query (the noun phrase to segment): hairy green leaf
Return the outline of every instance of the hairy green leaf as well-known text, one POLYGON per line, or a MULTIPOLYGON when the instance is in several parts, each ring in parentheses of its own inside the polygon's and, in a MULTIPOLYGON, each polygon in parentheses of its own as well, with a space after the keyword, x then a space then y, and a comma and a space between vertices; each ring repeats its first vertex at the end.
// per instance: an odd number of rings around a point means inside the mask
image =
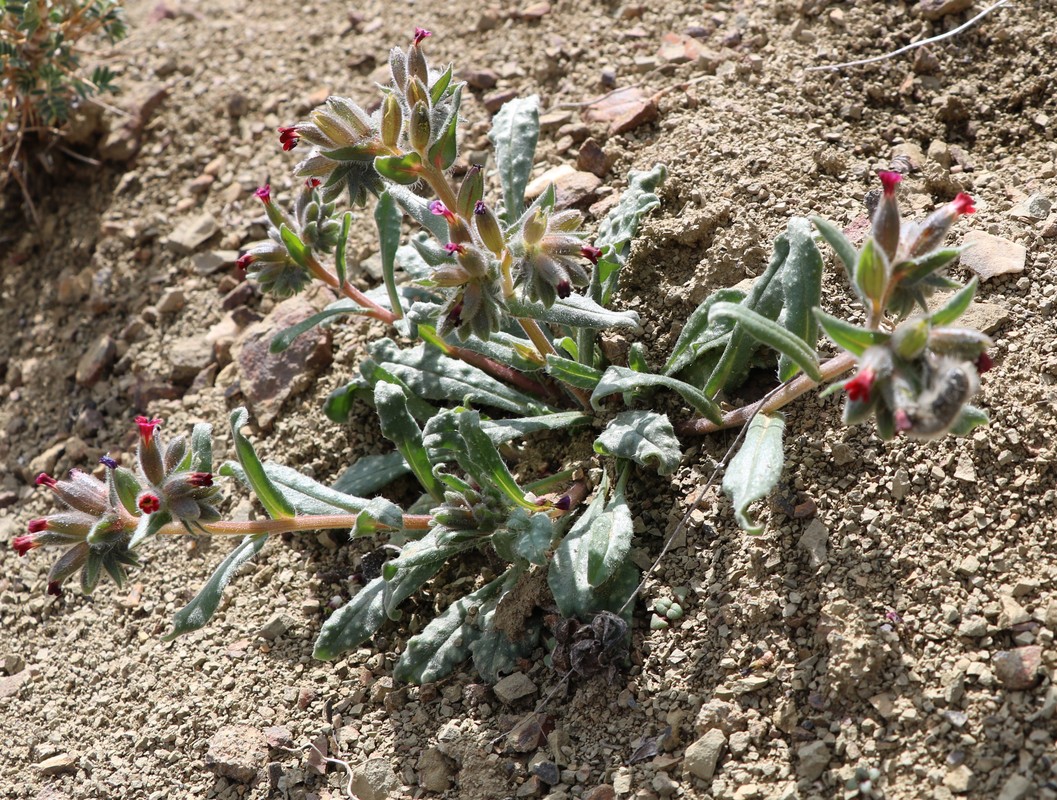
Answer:
POLYGON ((932 312, 929 317, 933 325, 940 327, 948 325, 955 321, 967 310, 973 299, 979 284, 978 278, 974 277, 960 290, 951 296, 942 307, 932 312))
POLYGON ((268 534, 258 534, 253 536, 247 536, 221 563, 207 582, 191 602, 175 614, 173 622, 173 629, 164 637, 164 641, 170 641, 182 634, 203 627, 214 614, 218 606, 224 589, 237 573, 240 567, 260 551, 268 538, 268 534))
POLYGON ((352 211, 346 211, 342 217, 342 225, 336 248, 335 257, 335 269, 339 287, 346 283, 347 275, 347 261, 346 256, 349 232, 351 227, 352 215, 352 211))
POLYGON ((230 422, 236 455, 245 473, 248 484, 272 519, 289 518, 295 516, 295 510, 273 483, 264 469, 251 443, 241 432, 241 428, 248 424, 249 415, 245 407, 239 407, 230 414, 230 422))
POLYGON ((516 98, 507 102, 494 117, 489 137, 495 148, 495 158, 503 191, 504 204, 503 219, 509 225, 523 214, 525 191, 532 170, 539 131, 539 98, 533 95, 526 98, 516 98))
POLYGON ((400 185, 410 185, 415 183, 420 179, 422 171, 422 164, 421 157, 416 153, 410 152, 400 156, 380 156, 375 159, 374 166, 379 175, 400 185))
POLYGON ((332 485, 333 490, 347 494, 361 496, 369 495, 383 488, 397 478, 408 473, 410 469, 401 452, 397 451, 383 455, 364 456, 360 458, 343 472, 332 485))
POLYGON ((815 308, 814 313, 827 336, 836 344, 843 349, 860 357, 866 349, 872 346, 885 343, 890 338, 890 334, 879 331, 874 331, 854 325, 832 316, 824 312, 819 308, 815 308))
POLYGON ((358 646, 371 637, 386 620, 385 605, 386 582, 382 577, 376 577, 368 583, 347 603, 331 615, 323 624, 314 646, 313 657, 322 660, 331 660, 358 646))
POLYGON ((820 217, 812 216, 811 221, 824 239, 833 249, 844 267, 849 283, 854 287, 854 272, 859 256, 853 244, 846 238, 841 230, 834 224, 820 217))
POLYGON ((633 311, 613 311, 605 308, 589 298, 578 294, 571 294, 568 298, 558 298, 550 307, 515 296, 507 299, 507 308, 513 316, 527 317, 543 322, 561 325, 576 329, 585 328, 602 330, 615 329, 624 329, 641 334, 642 329, 639 315, 633 311))
POLYGON ((655 467, 660 475, 671 474, 682 460, 680 446, 668 417, 654 412, 633 410, 620 413, 610 422, 594 444, 595 451, 601 454, 631 459, 640 464, 655 467))
POLYGON ((692 313, 684 325, 663 370, 665 375, 673 375, 691 364, 699 355, 716 346, 728 336, 732 324, 725 320, 709 321, 709 311, 716 302, 741 303, 745 298, 745 293, 739 290, 727 288, 718 290, 707 297, 692 313))
POLYGON ((783 447, 784 417, 780 414, 760 414, 755 416, 750 423, 741 447, 726 469, 722 484, 723 490, 731 499, 739 526, 748 533, 758 535, 763 533, 763 527, 754 523, 747 514, 747 509, 750 504, 769 495, 780 478, 784 460, 783 447))
POLYGON ((725 318, 732 319, 752 337, 782 354, 786 355, 813 380, 821 382, 822 378, 814 349, 808 346, 804 341, 775 322, 755 312, 743 305, 730 303, 717 303, 711 309, 710 318, 720 319, 725 318))
POLYGON ((351 299, 347 298, 342 298, 330 304, 327 308, 308 317, 294 325, 287 327, 275 335, 269 344, 269 351, 274 354, 283 352, 293 343, 296 338, 314 328, 329 319, 340 316, 359 315, 367 315, 369 311, 351 299))
POLYGON ((302 268, 307 268, 308 260, 310 254, 308 249, 301 240, 298 235, 284 224, 280 225, 280 236, 285 247, 291 259, 302 268))
MULTIPOLYGON (((786 233, 790 246, 787 262, 780 274, 784 298, 783 308, 777 319, 778 324, 799 338, 814 352, 817 343, 819 332, 818 322, 812 312, 821 301, 821 290, 823 270, 823 260, 811 234, 810 225, 806 219, 797 217, 789 221, 786 233)), ((789 356, 783 353, 779 360, 778 379, 785 382, 797 372, 797 364, 789 356)))
POLYGON ((435 498, 439 500, 443 498, 443 487, 433 474, 432 466, 423 443, 422 432, 408 410, 405 393, 402 388, 386 382, 379 382, 375 388, 375 403, 381 423, 381 429, 384 436, 394 443, 410 468, 425 490, 435 498))
POLYGON ((616 574, 628 558, 633 536, 633 521, 625 496, 625 488, 630 469, 626 465, 612 497, 606 505, 603 513, 592 523, 588 536, 587 580, 592 588, 600 587, 616 574))
POLYGON ((490 485, 504 494, 515 504, 523 508, 535 510, 537 505, 526 498, 524 492, 514 479, 491 439, 483 429, 480 414, 475 411, 463 411, 456 416, 460 436, 465 445, 462 453, 457 456, 460 464, 469 475, 481 485, 490 485))
POLYGON ((379 234, 380 252, 384 284, 388 294, 391 308, 398 318, 403 316, 403 310, 395 279, 396 253, 401 243, 401 226, 403 215, 391 193, 386 191, 379 196, 374 215, 379 234))
POLYGON ((547 354, 547 373, 558 380, 575 387, 587 390, 594 390, 602 376, 602 371, 581 363, 552 354, 547 354))
MULTIPOLYGON (((265 463, 262 468, 275 489, 299 515, 321 515, 341 513, 358 513, 364 509, 369 501, 364 498, 355 496, 321 484, 290 467, 273 463, 265 463)), ((221 469, 220 474, 235 478, 244 485, 252 488, 245 471, 241 465, 236 462, 226 462, 221 469)))
POLYGON ((597 411, 601 406, 600 401, 613 394, 634 392, 645 388, 656 387, 666 387, 676 392, 697 411, 718 424, 722 418, 722 413, 718 405, 695 387, 671 377, 649 373, 644 373, 617 366, 610 366, 597 383, 591 396, 591 404, 597 411))

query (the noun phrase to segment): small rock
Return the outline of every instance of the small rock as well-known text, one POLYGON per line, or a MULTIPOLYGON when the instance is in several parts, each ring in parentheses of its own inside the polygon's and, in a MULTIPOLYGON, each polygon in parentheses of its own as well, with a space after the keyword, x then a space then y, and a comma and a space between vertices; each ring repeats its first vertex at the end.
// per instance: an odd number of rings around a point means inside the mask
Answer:
POLYGON ((554 183, 556 194, 556 205, 559 209, 577 206, 590 200, 601 184, 600 178, 592 173, 579 171, 567 164, 562 164, 548 170, 526 186, 526 197, 535 198, 542 194, 550 184, 554 183))
POLYGON ((558 109, 541 115, 539 122, 540 132, 548 132, 561 129, 564 126, 570 124, 573 120, 573 112, 569 110, 558 109))
POLYGON ((278 612, 271 617, 261 628, 257 634, 260 638, 271 641, 284 634, 289 629, 289 620, 282 612, 278 612))
POLYGON ((29 468, 29 473, 34 477, 43 472, 51 474, 54 470, 59 458, 65 450, 65 443, 61 442, 48 448, 30 461, 29 468))
POLYGON ((199 372, 205 368, 212 362, 214 355, 213 344, 203 336, 193 335, 173 341, 168 350, 168 359, 171 367, 170 380, 176 385, 185 385, 191 382, 199 372))
POLYGON ((257 423, 263 429, 270 428, 283 402, 289 397, 307 388, 315 372, 331 362, 331 351, 328 333, 318 327, 297 337, 287 349, 278 354, 270 353, 270 343, 277 333, 302 321, 315 313, 316 309, 302 294, 280 302, 265 319, 250 326, 244 331, 237 352, 232 354, 241 374, 241 388, 257 423))
POLYGON ((807 552, 810 566, 816 569, 827 561, 828 528, 817 518, 812 520, 804 534, 799 539, 798 545, 807 552))
POLYGON ((967 793, 973 789, 976 783, 975 776, 968 766, 963 764, 948 771, 944 778, 944 784, 952 793, 959 794, 963 794, 967 793))
POLYGON ((999 596, 998 600, 999 604, 999 613, 997 621, 998 627, 1004 630, 1010 630, 1015 626, 1027 622, 1031 619, 1031 615, 1026 611, 1020 603, 1007 593, 999 596))
POLYGON ((483 11, 478 19, 476 26, 477 32, 484 32, 493 30, 500 24, 501 18, 501 12, 499 8, 493 6, 487 8, 483 11))
POLYGON ((1003 785, 997 800, 1023 800, 1029 796, 1035 788, 1031 780, 1021 775, 1016 774, 1009 777, 1003 785))
POLYGON ((672 64, 681 64, 696 61, 701 54, 701 46, 695 39, 690 37, 670 32, 662 36, 662 43, 657 55, 662 61, 672 64))
POLYGON ((822 741, 815 741, 801 745, 797 750, 798 763, 797 768, 798 777, 811 781, 817 780, 825 770, 831 760, 832 754, 828 745, 822 741))
POLYGON ((959 457, 955 467, 954 476, 957 479, 969 483, 976 483, 976 478, 975 467, 970 456, 964 454, 959 457))
POLYGON ((204 213, 199 215, 185 219, 177 226, 169 236, 167 242, 169 248, 180 255, 187 255, 191 253, 216 233, 219 227, 215 218, 210 213, 204 213))
POLYGON ((535 694, 538 688, 523 672, 515 672, 499 681, 493 688, 496 697, 505 704, 511 704, 522 698, 535 694))
POLYGON ((976 616, 965 619, 959 626, 957 630, 957 635, 961 637, 977 639, 986 636, 988 631, 987 621, 982 617, 976 616))
POLYGON ((614 786, 607 784, 601 784, 586 792, 583 796, 583 800, 616 800, 616 791, 614 786))
POLYGON ((165 291, 159 299, 157 303, 158 311, 164 314, 173 314, 184 308, 186 304, 186 297, 183 291, 177 288, 173 288, 165 291))
POLYGON ((116 342, 108 335, 104 334, 94 341, 78 362, 75 374, 75 380, 80 386, 91 387, 100 380, 104 373, 112 364, 116 356, 117 351, 116 342))
POLYGON ((167 96, 168 88, 162 85, 149 85, 128 95, 119 102, 123 112, 119 117, 116 113, 107 116, 110 129, 99 144, 98 152, 104 160, 122 162, 130 160, 140 149, 143 129, 154 113, 167 96))
POLYGON ((385 800, 397 786, 399 782, 388 759, 382 758, 372 758, 355 767, 352 784, 352 793, 361 800, 385 800))
POLYGON ((948 15, 960 13, 972 6, 973 0, 920 0, 915 10, 926 20, 937 20, 948 15))
POLYGON ((207 193, 215 180, 214 175, 202 174, 192 180, 188 187, 189 193, 196 195, 207 193))
POLYGON ((460 71, 460 77, 472 88, 486 90, 494 88, 497 84, 499 76, 494 70, 485 68, 481 69, 471 69, 460 71))
POLYGON ((23 669, 0 679, 0 698, 16 696, 22 685, 30 678, 28 670, 23 669))
POLYGON ((976 574, 981 569, 981 563, 975 556, 970 555, 962 559, 955 571, 964 576, 969 577, 976 574))
POLYGON ((282 749, 293 748, 294 742, 291 732, 286 726, 272 726, 264 729, 263 733, 268 747, 275 749, 282 749))
POLYGON ((531 765, 530 770, 535 775, 543 782, 551 786, 557 786, 561 781, 561 775, 559 767, 552 761, 543 760, 531 765))
POLYGON ((551 6, 549 2, 536 2, 528 6, 521 11, 519 15, 522 19, 533 21, 538 21, 551 12, 551 6))
POLYGON ((589 138, 581 145, 577 157, 577 169, 591 173, 603 179, 609 170, 609 163, 604 151, 593 138, 589 138))
POLYGON ((447 791, 451 788, 453 781, 453 771, 450 762, 435 746, 423 750, 417 762, 416 767, 420 786, 430 792, 442 793, 447 791))
POLYGON ((726 745, 726 735, 717 728, 709 731, 703 736, 688 746, 685 752, 685 765, 691 774, 704 781, 708 782, 712 780, 719 759, 726 745))
POLYGON ((1044 220, 1049 216, 1052 208, 1052 202, 1045 195, 1035 194, 1026 198, 1016 205, 1009 213, 1012 218, 1030 222, 1044 220))
POLYGON ((963 245, 971 245, 961 256, 961 263, 980 277, 983 282, 996 276, 1024 271, 1026 259, 1026 247, 1011 241, 985 232, 973 230, 967 233, 963 240, 963 245))
POLYGON ((494 114, 501 109, 503 105, 517 97, 517 91, 513 89, 507 89, 494 92, 484 96, 483 103, 487 111, 494 114))
POLYGON ((225 310, 229 311, 239 307, 247 305, 253 298, 257 291, 255 285, 249 281, 243 281, 226 294, 221 302, 221 307, 225 310))
POLYGON ((1002 685, 1011 690, 1027 690, 1035 687, 1039 681, 1039 671, 1042 665, 1042 648, 1038 645, 1030 645, 996 653, 993 657, 993 663, 995 676, 1002 685))
POLYGON ((37 764, 37 768, 40 773, 48 776, 76 772, 77 764, 77 758, 71 754, 66 753, 50 757, 44 761, 37 764))
POLYGON ((598 123, 610 125, 615 121, 640 108, 650 101, 648 97, 640 88, 630 87, 612 93, 590 105, 583 112, 584 121, 590 123, 598 123))
POLYGON ((238 257, 237 251, 225 250, 214 250, 197 254, 192 258, 192 262, 197 272, 202 275, 207 275, 215 273, 232 264, 234 264, 238 257))
POLYGON ((217 774, 241 783, 250 783, 264 765, 267 757, 267 745, 264 734, 256 728, 246 725, 229 725, 219 729, 209 741, 204 763, 217 774))
POLYGON ((0 491, 0 509, 6 508, 17 503, 19 498, 16 492, 9 490, 0 491))

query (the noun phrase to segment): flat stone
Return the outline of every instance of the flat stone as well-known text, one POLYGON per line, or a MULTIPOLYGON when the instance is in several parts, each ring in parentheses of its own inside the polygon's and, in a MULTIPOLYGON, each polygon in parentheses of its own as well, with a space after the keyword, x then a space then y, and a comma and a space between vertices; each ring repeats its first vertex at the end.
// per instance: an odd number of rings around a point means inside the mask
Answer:
POLYGON ((1000 651, 993 656, 993 662, 995 677, 1005 688, 1013 690, 1026 690, 1034 688, 1040 680, 1039 671, 1042 665, 1042 648, 1038 645, 1029 645, 1006 651, 1000 651))
POLYGON ((577 168, 595 175, 601 179, 609 172, 609 161, 602 147, 592 138, 588 138, 580 147, 577 157, 577 168))
POLYGON ((680 64, 692 62, 697 60, 701 51, 701 46, 699 42, 691 37, 670 32, 663 35, 657 55, 662 61, 672 64, 680 64))
POLYGON ((40 773, 47 776, 76 772, 77 764, 77 757, 69 753, 65 753, 50 757, 44 761, 37 764, 37 768, 40 773))
POLYGON ((275 749, 282 749, 293 748, 294 742, 291 731, 285 726, 271 726, 264 729, 263 734, 268 747, 275 749))
POLYGON ((492 89, 498 84, 499 75, 493 70, 484 68, 482 69, 468 69, 460 71, 459 76, 464 81, 472 88, 484 90, 492 89))
POLYGON ((213 250, 197 254, 192 257, 192 263, 199 274, 206 275, 214 274, 228 266, 234 264, 238 257, 238 252, 233 250, 213 250))
POLYGON ((799 546, 807 553, 810 566, 816 569, 826 562, 829 530, 818 518, 812 520, 798 542, 799 546))
POLYGON ((961 256, 961 263, 985 281, 1000 275, 1024 272, 1026 260, 1026 248, 1018 243, 981 231, 969 231, 963 239, 963 245, 971 245, 961 256))
POLYGON ((1008 594, 1003 594, 998 597, 999 607, 999 613, 997 623, 998 627, 1004 630, 1008 630, 1016 626, 1027 622, 1031 619, 1031 615, 1018 601, 1008 594))
POLYGON ((263 429, 270 428, 285 400, 308 387, 315 372, 329 364, 331 360, 329 333, 317 327, 297 337, 287 349, 277 354, 270 352, 270 344, 276 334, 302 321, 317 311, 302 294, 280 302, 266 318, 247 327, 233 357, 238 366, 242 391, 258 425, 263 429))
POLYGON ((249 725, 230 725, 219 729, 209 741, 205 761, 206 766, 218 775, 229 778, 240 783, 250 783, 267 761, 267 745, 264 734, 259 730, 249 725))
POLYGON ((684 758, 685 766, 690 773, 703 781, 710 782, 713 778, 718 761, 726 746, 727 736, 717 728, 711 730, 687 747, 684 758))
POLYGON ((257 634, 260 638, 271 641, 284 634, 290 628, 290 621, 283 612, 278 612, 271 617, 261 628, 257 634))
POLYGON ((972 458, 968 455, 963 454, 959 457, 955 467, 954 476, 957 479, 969 483, 976 483, 976 477, 975 467, 972 458))
POLYGON ((1022 200, 1009 212, 1009 216, 1015 219, 1028 222, 1034 222, 1045 220, 1049 215, 1053 206, 1052 201, 1044 195, 1034 194, 1022 200))
POLYGON ((916 8, 917 13, 927 20, 937 20, 948 15, 960 13, 971 7, 974 0, 920 0, 916 8))
POLYGON ((454 774, 450 761, 435 747, 430 747, 423 750, 418 759, 416 766, 419 786, 430 792, 442 793, 448 791, 453 783, 454 774))
POLYGON ((822 741, 814 741, 799 746, 797 750, 798 761, 797 766, 797 773, 799 777, 810 781, 818 780, 832 759, 832 753, 828 745, 822 741))
POLYGON ((549 2, 537 2, 529 5, 520 11, 519 15, 522 19, 531 20, 540 20, 551 12, 551 6, 549 2))
POLYGON ((361 800, 384 800, 399 786, 399 781, 393 770, 389 760, 385 758, 372 758, 357 766, 354 770, 352 785, 352 793, 361 800))
POLYGON ((214 360, 214 345, 203 335, 193 335, 175 340, 169 346, 167 355, 171 369, 170 380, 177 385, 190 383, 199 372, 205 368, 214 360))
POLYGON ((493 688, 496 697, 505 704, 510 704, 518 700, 532 695, 537 692, 537 685, 522 672, 516 672, 501 679, 493 688))
POLYGON ((158 311, 164 314, 173 314, 184 308, 186 304, 186 295, 181 289, 175 288, 167 290, 162 294, 157 303, 158 311))
POLYGON ((75 374, 75 380, 80 386, 91 387, 100 380, 106 370, 113 364, 117 350, 114 340, 109 335, 105 334, 97 338, 79 360, 75 374))
POLYGON ((586 107, 582 113, 584 121, 588 123, 599 123, 608 125, 643 106, 649 99, 642 89, 635 87, 631 87, 616 91, 586 107))
POLYGON ((501 109, 503 105, 519 96, 517 91, 513 89, 495 91, 483 97, 483 103, 487 111, 494 114, 501 109))
POLYGON ((577 170, 567 164, 562 164, 548 170, 526 186, 526 197, 535 198, 542 194, 550 184, 554 183, 556 195, 556 207, 563 208, 577 206, 590 200, 601 185, 601 180, 597 175, 577 170))
POLYGON ((12 697, 16 695, 29 678, 29 674, 28 670, 23 669, 15 673, 0 679, 0 698, 12 697))
POLYGON ((1016 774, 1009 777, 1003 785, 997 800, 1023 800, 1031 795, 1035 788, 1035 786, 1031 780, 1024 776, 1016 774))
POLYGON ((950 770, 944 777, 944 784, 953 794, 966 794, 974 788, 976 783, 975 775, 967 765, 962 764, 950 770))
POLYGON ((220 229, 216 220, 210 213, 204 213, 187 218, 180 222, 167 239, 168 248, 180 255, 187 255, 191 253, 215 234, 220 229))

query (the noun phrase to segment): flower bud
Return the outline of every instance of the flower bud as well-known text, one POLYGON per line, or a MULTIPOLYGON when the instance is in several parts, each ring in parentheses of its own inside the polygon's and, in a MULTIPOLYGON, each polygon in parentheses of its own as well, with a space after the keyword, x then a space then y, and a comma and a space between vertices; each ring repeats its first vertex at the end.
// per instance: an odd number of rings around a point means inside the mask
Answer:
POLYGON ((461 267, 473 278, 484 278, 488 272, 488 262, 479 250, 473 247, 468 247, 456 256, 461 267))
POLYGON ((348 98, 337 96, 331 96, 326 99, 327 104, 341 119, 347 125, 361 138, 367 137, 373 133, 373 129, 369 115, 356 103, 348 98))
POLYGON ((547 219, 546 215, 540 208, 536 208, 535 212, 525 223, 522 230, 522 236, 526 244, 531 245, 537 244, 542 238, 547 229, 547 219))
POLYGON ((460 186, 457 205, 460 215, 467 219, 473 218, 476 204, 482 200, 484 187, 484 177, 482 168, 474 163, 469 169, 460 186))
POLYGON ((916 256, 926 253, 938 247, 942 244, 947 232, 956 220, 963 215, 975 213, 975 205, 972 197, 965 193, 959 193, 953 201, 942 206, 927 217, 916 229, 909 245, 910 254, 916 256))
POLYGON ((312 112, 311 119, 319 129, 326 136, 338 147, 352 146, 358 143, 362 138, 342 121, 338 115, 329 108, 321 108, 312 112))
POLYGON ((424 54, 418 43, 422 40, 418 38, 408 51, 407 66, 410 79, 419 81, 423 84, 428 84, 428 65, 424 54))
POLYGON ((421 154, 425 154, 428 148, 431 134, 431 125, 429 109, 426 102, 418 101, 412 110, 409 128, 409 138, 412 148, 421 154))
POLYGON ((80 542, 69 549, 54 563, 48 575, 48 593, 56 596, 61 595, 61 586, 64 581, 84 566, 91 548, 87 542, 80 542))
POLYGON ((878 175, 883 185, 883 196, 874 213, 872 230, 874 238, 890 261, 895 259, 899 243, 901 230, 900 213, 896 195, 896 188, 903 177, 899 172, 883 171, 878 175))
POLYGON ((580 249, 580 254, 585 258, 589 260, 593 265, 597 266, 598 261, 602 254, 602 250, 596 247, 585 245, 580 249))
POLYGON ((406 55, 402 49, 398 48, 393 48, 390 52, 389 63, 390 71, 394 86, 399 91, 404 91, 407 81, 407 60, 406 55))
POLYGON ((384 145, 390 148, 395 148, 398 143, 403 123, 403 114, 399 102, 394 94, 390 93, 384 98, 381 125, 381 138, 384 145))
POLYGON ((909 361, 918 358, 924 351, 929 341, 930 324, 927 318, 920 316, 905 320, 899 324, 893 332, 891 339, 891 346, 899 357, 909 361))
POLYGON ((35 532, 28 535, 16 536, 11 542, 12 547, 20 557, 24 557, 30 550, 41 546, 42 544, 39 540, 40 537, 36 536, 35 532))
POLYGON ((292 150, 299 143, 299 138, 296 126, 282 126, 277 129, 280 135, 280 143, 284 151, 292 150))
POLYGON ((959 359, 973 361, 994 345, 992 339, 980 331, 964 328, 942 327, 931 330, 928 342, 929 349, 939 354, 949 355, 959 359))
POLYGON ((143 416, 136 416, 135 421, 140 433, 140 441, 137 454, 140 466, 148 481, 156 484, 161 482, 164 477, 164 472, 162 456, 154 430, 163 422, 157 418, 150 419, 143 416))
POLYGON ((444 265, 434 269, 430 275, 431 280, 438 286, 445 288, 451 288, 461 286, 467 283, 471 278, 468 272, 460 266, 456 265, 444 265))
POLYGON ((478 235, 483 243, 499 258, 505 248, 505 242, 496 214, 481 201, 477 201, 474 206, 473 218, 478 235))

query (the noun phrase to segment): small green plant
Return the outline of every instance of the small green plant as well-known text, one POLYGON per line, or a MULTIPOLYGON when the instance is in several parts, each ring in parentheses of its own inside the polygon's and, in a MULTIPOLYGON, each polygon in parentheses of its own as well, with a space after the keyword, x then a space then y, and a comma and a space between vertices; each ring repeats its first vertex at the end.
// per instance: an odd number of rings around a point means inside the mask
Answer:
MULTIPOLYGON (((80 571, 82 590, 92 592, 103 569, 120 584, 140 548, 156 537, 194 533, 242 538, 189 605, 177 614, 170 638, 204 625, 216 610, 225 586, 272 534, 342 528, 355 536, 386 536, 388 559, 372 571, 364 561, 364 586, 325 621, 314 649, 318 658, 331 659, 367 640, 452 559, 478 558, 481 580, 410 638, 396 666, 397 677, 417 683, 438 680, 467 658, 491 681, 532 652, 543 636, 543 614, 535 612, 516 630, 497 626, 497 609, 508 594, 543 571, 556 609, 554 665, 584 675, 615 669, 641 577, 629 556, 634 536, 628 486, 636 468, 671 474, 683 460, 677 429, 686 436, 747 424, 746 438, 723 477, 739 526, 759 534, 748 507, 772 491, 783 467, 781 406, 858 366, 857 375, 830 388, 846 390, 845 421, 851 425, 873 417, 882 438, 965 433, 987 417, 968 404, 986 367, 988 338, 951 325, 970 303, 976 283, 961 288, 938 272, 960 252, 942 243, 956 218, 974 210, 964 194, 917 225, 901 222, 896 197, 898 174, 881 173, 885 193, 861 251, 823 219, 813 223, 844 264, 866 321, 859 326, 820 311, 823 264, 809 220, 796 218, 776 241, 770 265, 748 290, 722 289, 706 299, 689 318, 662 368, 654 370, 641 343, 632 344, 625 364, 609 363, 599 343, 599 331, 641 332, 637 314, 610 308, 641 217, 657 206, 665 168, 631 174, 626 190, 589 245, 580 234, 581 215, 558 208, 553 187, 526 205, 525 195, 540 127, 536 97, 510 101, 495 117, 492 135, 503 200, 488 202, 484 171, 471 166, 457 186, 449 181, 457 156, 461 83, 429 66, 421 46, 429 32, 417 30, 411 47, 390 54, 391 79, 373 116, 345 98, 332 97, 304 121, 279 129, 283 149, 309 149, 294 171, 303 181, 291 208, 284 209, 265 186, 257 191, 271 223, 269 239, 249 249, 239 261, 266 291, 285 297, 319 280, 343 295, 328 308, 276 337, 271 347, 281 351, 306 330, 336 317, 362 314, 386 322, 399 337, 374 341, 357 377, 328 398, 324 413, 342 423, 355 402, 372 403, 394 453, 358 460, 329 487, 280 464, 262 463, 242 431, 250 419, 242 408, 230 420, 237 460, 219 469, 252 491, 269 518, 247 522, 220 519, 208 424, 164 443, 157 419, 137 418, 141 438, 134 471, 104 457, 105 481, 76 471, 65 481, 39 477, 70 509, 36 521, 12 544, 22 554, 44 545, 70 545, 50 573, 49 592, 80 571), (349 284, 345 252, 352 216, 339 202, 361 205, 374 197, 384 285, 365 293, 349 284), (565 468, 548 475, 510 468, 508 443, 546 430, 593 438, 594 459, 570 462, 567 453, 553 459, 565 468), (752 367, 777 368, 780 385, 761 400, 725 413, 716 400, 738 388, 752 367), (423 492, 407 509, 374 495, 395 478, 410 472, 423 492), (691 410, 678 427, 648 404, 657 389, 675 392, 691 410), (845 352, 820 364, 815 345, 822 330, 845 352), (934 289, 959 288, 942 307, 927 313, 926 298, 934 289), (421 228, 407 244, 400 240, 405 214, 421 228)), ((654 628, 683 616, 683 595, 654 602, 654 628)))
POLYGON ((80 43, 89 35, 100 32, 113 42, 123 38, 126 32, 121 5, 117 0, 0 0, 0 189, 12 175, 25 189, 24 156, 28 144, 51 142, 77 104, 95 93, 114 91, 113 74, 106 66, 97 67, 89 75, 82 70, 80 43))

